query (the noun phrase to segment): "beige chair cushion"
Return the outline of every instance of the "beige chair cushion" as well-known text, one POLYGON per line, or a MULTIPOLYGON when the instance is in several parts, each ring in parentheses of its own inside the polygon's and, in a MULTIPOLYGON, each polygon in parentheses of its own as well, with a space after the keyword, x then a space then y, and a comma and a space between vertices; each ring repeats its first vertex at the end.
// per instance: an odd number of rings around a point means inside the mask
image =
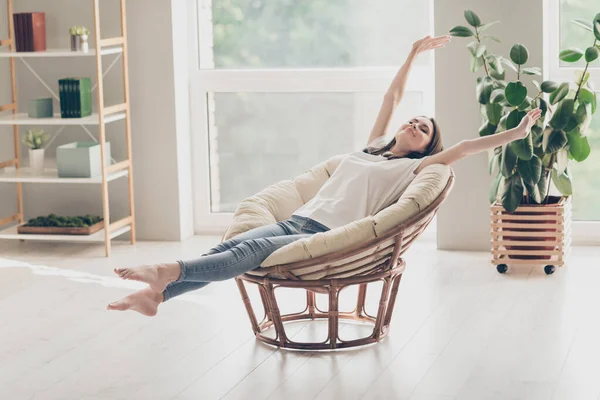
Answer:
MULTIPOLYGON (((317 233, 309 237, 295 241, 277 250, 264 260, 260 267, 270 267, 314 258, 350 248, 354 248, 367 241, 379 237, 391 229, 399 225, 429 205, 442 193, 451 175, 451 168, 444 165, 436 164, 424 168, 413 181, 397 201, 373 216, 369 216, 341 227, 324 232, 317 233)), ((256 227, 277 222, 289 218, 295 210, 314 196, 337 167, 345 155, 341 155, 332 158, 312 168, 293 180, 282 181, 270 186, 254 196, 242 201, 234 213, 233 220, 224 237, 225 240, 256 227)), ((344 269, 337 268, 335 263, 329 263, 324 271, 322 266, 312 266, 294 271, 295 277, 301 279, 320 279, 333 276, 341 278, 365 271, 369 268, 368 261, 379 262, 375 257, 361 260, 359 265, 344 265, 344 269)), ((374 253, 383 247, 379 247, 366 250, 353 258, 358 258, 374 253)), ((258 268, 250 272, 254 275, 265 276, 269 271, 258 268)), ((348 263, 348 258, 342 262, 348 263)))

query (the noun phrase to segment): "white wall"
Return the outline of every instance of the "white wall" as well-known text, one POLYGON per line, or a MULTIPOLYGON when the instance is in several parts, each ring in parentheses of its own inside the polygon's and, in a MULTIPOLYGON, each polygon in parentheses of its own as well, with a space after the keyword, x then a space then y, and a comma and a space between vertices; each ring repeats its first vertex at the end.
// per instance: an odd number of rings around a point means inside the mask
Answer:
MULTIPOLYGON (((454 190, 440 210, 438 216, 438 245, 439 249, 464 250, 489 250, 490 226, 488 191, 491 178, 488 173, 487 155, 483 153, 462 160, 453 166, 456 176, 454 190)), ((446 34, 454 25, 466 25, 463 15, 464 9, 470 9, 478 13, 483 22, 501 21, 486 33, 502 38, 502 44, 490 44, 492 51, 508 56, 509 49, 516 43, 522 43, 529 49, 530 55, 528 66, 542 66, 542 0, 519 1, 515 0, 434 0, 435 35, 446 34)), ((436 116, 441 126, 445 146, 448 147, 462 140, 478 137, 478 131, 481 121, 478 105, 475 95, 475 78, 483 73, 474 74, 470 72, 470 56, 466 47, 471 39, 465 38, 454 38, 446 48, 437 51, 435 71, 436 89, 436 116)))
MULTIPOLYGON (((186 3, 182 1, 156 1, 128 0, 129 62, 135 203, 138 238, 142 240, 179 240, 193 234, 189 146, 189 113, 187 97, 187 50, 186 3)), ((73 185, 24 185, 24 206, 26 218, 53 212, 65 215, 84 213, 102 214, 100 187, 84 187, 73 185)), ((20 0, 15 2, 15 11, 46 11, 48 48, 69 47, 68 28, 73 25, 84 25, 93 29, 93 2, 89 0, 70 2, 50 2, 43 0, 20 0)), ((95 68, 94 57, 70 59, 37 59, 28 61, 56 91, 58 78, 70 76, 90 76, 95 83, 95 68)), ((18 78, 19 108, 26 111, 28 99, 49 94, 18 60, 18 78)), ((119 0, 102 0, 101 9, 103 39, 119 35, 119 0)), ((123 218, 128 212, 127 181, 122 179, 110 184, 111 219, 123 218)), ((105 77, 105 104, 112 105, 123 101, 121 62, 105 77)), ((107 125, 107 137, 110 142, 114 158, 118 161, 125 158, 124 122, 107 125)), ((13 185, 0 184, 0 218, 16 212, 16 192, 13 185)), ((48 157, 54 157, 56 145, 89 138, 80 127, 71 127, 66 129, 48 150, 48 157)), ((7 61, 0 61, 0 104, 10 103, 10 75, 7 61)), ((0 127, 0 160, 12 158, 12 130, 0 127)), ((5 7, 0 7, 0 35, 7 37, 5 7)), ((114 56, 106 56, 104 60, 105 69, 114 60, 114 56)), ((22 160, 27 164, 26 148, 22 150, 22 160)), ((48 126, 47 131, 51 134, 56 129, 48 126)), ((91 132, 97 137, 97 128, 91 132)))

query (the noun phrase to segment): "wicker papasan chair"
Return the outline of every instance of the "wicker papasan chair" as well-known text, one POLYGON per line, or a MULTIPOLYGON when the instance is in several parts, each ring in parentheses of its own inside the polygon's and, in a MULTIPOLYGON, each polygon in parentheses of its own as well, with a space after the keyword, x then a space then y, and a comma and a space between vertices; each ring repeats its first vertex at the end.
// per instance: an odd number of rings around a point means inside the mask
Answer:
MULTIPOLYGON (((397 201, 376 214, 334 229, 292 242, 271 254, 259 267, 235 278, 257 339, 271 345, 287 348, 313 350, 345 348, 378 342, 387 334, 401 278, 406 265, 401 256, 428 225, 451 190, 454 182, 454 173, 449 166, 434 163, 421 171, 397 201), (286 323, 305 319, 316 320, 328 319, 328 338, 321 342, 294 342, 286 334, 286 323), (277 287, 302 289, 306 291, 306 304, 303 311, 281 315, 275 294, 277 287), (341 340, 338 333, 340 319, 373 324, 373 331, 368 336, 351 340, 341 340), (367 284, 383 281, 377 315, 371 316, 366 312, 365 303, 367 284), (352 312, 339 312, 338 303, 340 290, 358 284, 356 307, 352 312), (254 284, 258 286, 265 317, 261 322, 257 321, 245 284, 254 284), (328 310, 319 310, 315 300, 316 293, 328 294, 328 310), (265 335, 265 331, 272 328, 276 331, 274 337, 265 335)), ((289 218, 295 210, 313 197, 335 170, 345 155, 339 155, 317 165, 294 179, 281 181, 244 200, 238 205, 232 220, 222 239, 227 240, 245 231, 289 218)))

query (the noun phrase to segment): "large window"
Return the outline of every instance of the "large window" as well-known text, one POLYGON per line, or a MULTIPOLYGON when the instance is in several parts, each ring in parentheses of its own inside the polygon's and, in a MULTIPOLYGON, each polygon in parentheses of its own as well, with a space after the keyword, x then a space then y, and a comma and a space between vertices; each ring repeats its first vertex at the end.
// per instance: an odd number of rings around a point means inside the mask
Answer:
MULTIPOLYGON (((567 63, 559 60, 558 56, 561 50, 576 47, 584 50, 594 44, 593 34, 572 22, 576 20, 582 20, 591 23, 595 15, 600 13, 600 3, 596 0, 545 0, 545 55, 545 79, 549 79, 559 82, 573 82, 577 73, 582 71, 586 62, 581 60, 577 63, 567 63)), ((600 238, 598 226, 600 219, 600 182, 598 178, 600 174, 600 110, 594 116, 590 126, 588 138, 591 149, 591 154, 583 163, 572 161, 571 170, 573 185, 573 215, 575 240, 579 242, 586 241, 596 242, 600 238)), ((596 60, 590 64, 588 71, 595 90, 600 90, 600 62, 596 60)))
MULTIPOLYGON (((361 149, 365 144, 386 90, 414 41, 432 31, 430 0, 315 0, 307 1, 285 0, 197 0, 195 29, 198 39, 194 46, 198 57, 193 59, 191 99, 193 121, 196 233, 222 229, 229 223, 232 213, 241 200, 280 180, 292 178, 331 156, 361 149), (399 15, 407 17, 399 24, 399 15)), ((391 130, 413 115, 433 113, 433 54, 420 55, 411 74, 405 98, 390 126, 391 130)))

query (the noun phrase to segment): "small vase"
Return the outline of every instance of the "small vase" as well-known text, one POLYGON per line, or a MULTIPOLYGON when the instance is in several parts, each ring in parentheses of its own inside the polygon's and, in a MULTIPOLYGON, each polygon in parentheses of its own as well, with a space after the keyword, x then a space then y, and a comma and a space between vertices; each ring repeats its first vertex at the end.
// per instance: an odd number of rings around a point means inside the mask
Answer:
POLYGON ((77 35, 71 35, 71 50, 74 51, 80 51, 81 49, 81 37, 77 35))
POLYGON ((39 173, 43 172, 44 158, 44 149, 29 149, 29 161, 31 170, 35 173, 39 173))
POLYGON ((89 35, 82 35, 80 36, 81 44, 81 50, 86 53, 89 51, 88 36, 89 35))

